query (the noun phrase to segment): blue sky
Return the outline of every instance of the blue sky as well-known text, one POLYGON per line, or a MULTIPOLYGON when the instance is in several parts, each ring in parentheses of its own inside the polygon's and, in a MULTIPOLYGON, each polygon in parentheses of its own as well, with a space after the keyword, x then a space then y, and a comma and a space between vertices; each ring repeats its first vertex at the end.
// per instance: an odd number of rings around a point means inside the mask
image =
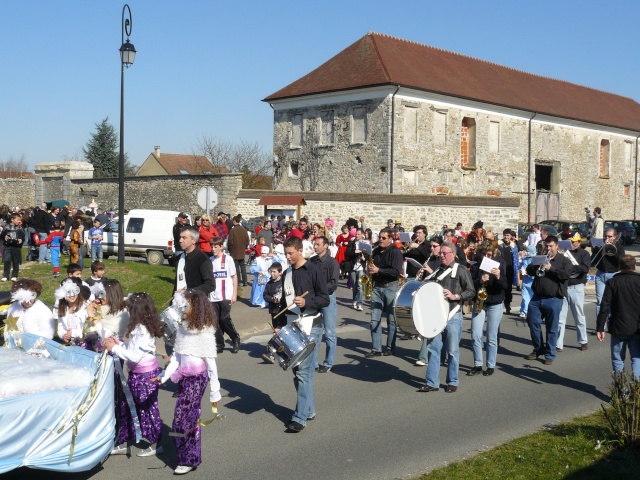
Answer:
MULTIPOLYGON (((132 41, 138 52, 134 65, 125 72, 125 148, 132 163, 140 165, 157 144, 167 153, 190 153, 203 135, 236 142, 241 139, 260 143, 266 152, 272 149, 272 109, 260 100, 307 73, 372 30, 441 48, 530 72, 585 85, 640 100, 639 65, 636 57, 639 30, 640 1, 484 1, 339 1, 307 2, 283 0, 260 1, 130 0, 133 17, 132 41)), ((0 39, 3 67, 0 79, 0 160, 24 157, 29 166, 82 155, 82 149, 97 124, 106 116, 119 129, 121 16, 124 3, 93 0, 74 1, 8 0, 0 2, 0 39)))

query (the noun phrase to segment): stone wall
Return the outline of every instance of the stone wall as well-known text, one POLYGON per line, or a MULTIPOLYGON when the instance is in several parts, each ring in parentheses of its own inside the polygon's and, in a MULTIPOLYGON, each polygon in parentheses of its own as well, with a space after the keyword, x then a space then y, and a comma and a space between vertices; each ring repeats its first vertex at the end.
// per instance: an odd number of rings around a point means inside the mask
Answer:
POLYGON ((36 205, 35 192, 35 178, 24 179, 12 178, 8 178, 6 179, 0 179, 0 204, 5 204, 11 207, 19 206, 23 208, 32 207, 36 205))
MULTIPOLYGON (((194 176, 194 175, 176 177, 166 176, 130 177, 125 178, 125 208, 128 210, 136 208, 159 209, 183 211, 196 216, 205 212, 197 205, 197 191, 203 187, 213 187, 218 194, 218 204, 214 209, 233 212, 237 210, 236 199, 242 185, 242 174, 232 174, 225 174, 194 176)), ((72 206, 78 206, 87 205, 93 196, 88 196, 85 192, 96 192, 95 202, 102 208, 111 209, 117 208, 118 202, 118 179, 80 179, 71 181, 71 191, 68 199, 72 206)))
MULTIPOLYGON (((392 218, 410 230, 414 225, 425 224, 429 232, 440 231, 443 224, 454 227, 457 222, 462 222, 464 229, 470 230, 471 225, 481 219, 486 227, 500 232, 505 228, 517 228, 519 208, 519 200, 515 198, 440 196, 430 195, 360 194, 317 192, 303 192, 306 205, 301 207, 301 214, 309 217, 312 222, 324 221, 328 216, 335 220, 337 229, 350 217, 364 216, 366 225, 376 231, 386 226, 386 220, 392 218)), ((253 229, 263 218, 264 207, 257 204, 262 195, 273 195, 277 192, 262 190, 241 190, 238 196, 237 209, 249 222, 253 229)), ((294 206, 269 205, 267 210, 296 209, 294 206)), ((277 195, 295 195, 301 193, 290 191, 278 191, 277 195)))
POLYGON ((638 191, 635 181, 637 146, 635 133, 611 128, 538 115, 531 122, 531 140, 529 136, 529 126, 533 113, 426 93, 402 89, 394 98, 391 93, 379 99, 380 92, 372 91, 370 101, 344 101, 328 96, 326 100, 310 98, 305 108, 305 99, 295 99, 295 109, 284 102, 277 106, 274 116, 274 150, 276 154, 276 190, 307 191, 310 187, 291 173, 291 162, 315 162, 317 179, 315 191, 336 192, 374 192, 410 195, 434 195, 511 197, 519 200, 519 221, 536 220, 536 197, 538 192, 550 192, 559 198, 558 218, 579 221, 584 220, 584 207, 601 206, 606 218, 629 219, 636 214, 634 203, 638 191), (353 144, 353 110, 362 105, 367 105, 367 134, 365 143, 353 144), (327 142, 319 147, 314 145, 323 134, 328 111, 333 115, 333 143, 327 142), (293 147, 291 141, 294 128, 292 120, 301 114, 304 134, 301 147, 293 147), (608 142, 609 166, 604 175, 601 169, 601 142, 608 142), (536 165, 552 169, 550 186, 541 176, 536 179, 536 165), (393 161, 390 165, 390 141, 393 141, 393 161), (393 131, 391 136, 391 108, 394 112, 393 131))

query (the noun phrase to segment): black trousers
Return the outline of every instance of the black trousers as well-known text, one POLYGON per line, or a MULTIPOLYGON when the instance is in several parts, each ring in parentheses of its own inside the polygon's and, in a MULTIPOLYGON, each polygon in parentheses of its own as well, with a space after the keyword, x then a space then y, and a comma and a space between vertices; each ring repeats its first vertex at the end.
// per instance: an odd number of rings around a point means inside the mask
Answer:
POLYGON ((235 260, 234 258, 234 261, 236 269, 236 273, 238 276, 238 283, 242 285, 248 284, 247 283, 247 277, 246 266, 244 262, 244 259, 240 260, 235 260))
POLYGON ((15 277, 18 278, 19 274, 19 267, 21 263, 22 259, 22 247, 5 246, 3 251, 4 273, 3 277, 10 278, 10 273, 11 267, 13 267, 13 274, 11 277, 15 277))
POLYGON ((510 308, 512 300, 512 291, 513 283, 514 269, 513 265, 506 265, 506 273, 507 287, 505 291, 505 299, 504 304, 506 308, 510 308))
POLYGON ((231 307, 231 300, 222 300, 224 301, 211 302, 214 311, 218 320, 219 327, 216 331, 215 336, 218 349, 224 348, 224 335, 225 333, 233 340, 240 338, 230 315, 231 307))

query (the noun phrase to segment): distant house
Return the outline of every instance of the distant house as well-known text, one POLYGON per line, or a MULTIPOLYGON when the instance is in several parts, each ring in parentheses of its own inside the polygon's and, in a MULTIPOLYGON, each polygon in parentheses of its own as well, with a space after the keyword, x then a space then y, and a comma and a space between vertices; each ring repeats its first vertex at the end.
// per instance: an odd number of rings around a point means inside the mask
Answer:
POLYGON ((208 175, 224 173, 230 173, 229 169, 225 167, 214 166, 205 156, 200 155, 178 154, 161 154, 159 146, 156 146, 153 153, 150 154, 137 172, 135 176, 161 176, 166 175, 170 176, 187 175, 208 175))

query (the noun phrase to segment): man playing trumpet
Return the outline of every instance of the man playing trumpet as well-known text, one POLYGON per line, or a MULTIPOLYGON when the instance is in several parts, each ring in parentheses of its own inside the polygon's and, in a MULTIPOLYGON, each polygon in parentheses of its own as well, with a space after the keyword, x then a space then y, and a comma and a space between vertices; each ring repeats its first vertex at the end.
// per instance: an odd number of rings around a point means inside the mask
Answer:
POLYGON ((605 233, 605 246, 598 249, 593 249, 593 254, 591 260, 591 264, 597 268, 595 283, 596 293, 596 317, 599 313, 606 282, 620 271, 620 259, 625 253, 624 248, 621 242, 617 242, 618 238, 617 231, 613 228, 608 228, 605 233))
POLYGON ((531 264, 526 268, 529 275, 535 276, 532 287, 534 294, 528 306, 527 320, 530 330, 533 346, 533 352, 524 358, 528 360, 535 360, 540 356, 545 355, 544 365, 552 365, 556 355, 556 348, 558 333, 559 314, 562 307, 563 299, 567 294, 567 282, 572 272, 572 264, 564 255, 558 254, 558 240, 556 236, 550 235, 545 240, 547 251, 547 262, 543 265, 537 265, 531 264), (546 330, 546 343, 542 336, 541 324, 544 319, 546 330))

